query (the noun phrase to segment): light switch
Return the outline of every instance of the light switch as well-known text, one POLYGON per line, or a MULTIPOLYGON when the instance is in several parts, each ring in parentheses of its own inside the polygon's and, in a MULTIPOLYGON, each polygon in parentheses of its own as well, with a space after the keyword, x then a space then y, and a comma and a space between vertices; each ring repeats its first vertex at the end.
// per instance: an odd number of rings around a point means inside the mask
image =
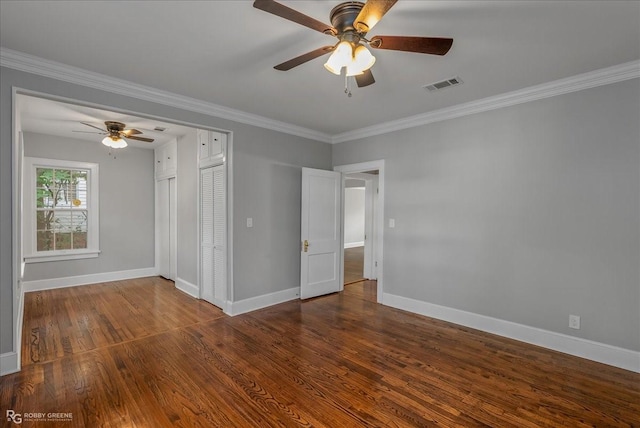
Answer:
POLYGON ((253 222, 252 218, 247 218, 246 222, 247 228, 249 228, 253 227, 253 222))
POLYGON ((391 228, 395 228, 395 219, 390 218, 389 221, 389 227, 391 228))

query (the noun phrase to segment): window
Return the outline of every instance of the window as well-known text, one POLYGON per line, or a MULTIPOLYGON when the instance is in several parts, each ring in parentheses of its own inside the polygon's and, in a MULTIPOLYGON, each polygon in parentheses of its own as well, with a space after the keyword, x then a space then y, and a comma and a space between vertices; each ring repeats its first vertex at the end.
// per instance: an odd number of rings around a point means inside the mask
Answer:
POLYGON ((40 262, 95 257, 99 255, 98 238, 98 164, 35 158, 25 158, 25 192, 24 197, 25 237, 25 262, 40 262))

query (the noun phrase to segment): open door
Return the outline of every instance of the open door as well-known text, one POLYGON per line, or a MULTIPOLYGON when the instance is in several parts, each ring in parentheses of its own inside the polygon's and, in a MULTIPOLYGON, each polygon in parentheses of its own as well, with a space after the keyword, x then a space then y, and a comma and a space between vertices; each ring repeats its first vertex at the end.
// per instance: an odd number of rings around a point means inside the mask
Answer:
POLYGON ((340 279, 341 251, 342 246, 340 229, 341 225, 342 180, 340 172, 329 171, 306 168, 302 168, 301 242, 301 283, 300 298, 304 299, 340 291, 341 287, 340 279))
POLYGON ((168 179, 159 180, 156 182, 157 190, 157 199, 156 208, 158 211, 157 224, 157 235, 159 251, 158 264, 158 274, 166 279, 176 281, 177 249, 177 210, 176 187, 176 179, 173 177, 168 179))

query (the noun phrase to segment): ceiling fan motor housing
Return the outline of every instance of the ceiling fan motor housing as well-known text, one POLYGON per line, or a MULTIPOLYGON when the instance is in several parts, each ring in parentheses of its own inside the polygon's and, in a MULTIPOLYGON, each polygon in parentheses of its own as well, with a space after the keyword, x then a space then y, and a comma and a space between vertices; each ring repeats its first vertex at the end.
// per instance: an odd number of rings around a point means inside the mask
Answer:
POLYGON ((110 133, 117 133, 123 131, 126 125, 123 123, 115 121, 105 121, 105 125, 107 129, 110 133))
POLYGON ((338 5, 331 10, 330 19, 333 26, 338 32, 337 36, 342 40, 346 40, 352 42, 357 43, 361 37, 366 32, 359 32, 354 26, 354 22, 360 12, 364 6, 364 3, 356 1, 348 1, 338 5), (354 39, 358 40, 349 40, 349 38, 354 39))

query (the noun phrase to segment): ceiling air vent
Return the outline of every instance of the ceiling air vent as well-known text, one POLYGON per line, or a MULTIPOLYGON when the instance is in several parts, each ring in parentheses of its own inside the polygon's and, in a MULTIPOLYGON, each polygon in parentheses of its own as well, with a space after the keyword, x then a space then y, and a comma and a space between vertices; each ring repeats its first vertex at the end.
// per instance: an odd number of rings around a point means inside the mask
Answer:
POLYGON ((429 84, 422 87, 432 92, 464 83, 458 76, 440 81, 430 84, 429 84))

